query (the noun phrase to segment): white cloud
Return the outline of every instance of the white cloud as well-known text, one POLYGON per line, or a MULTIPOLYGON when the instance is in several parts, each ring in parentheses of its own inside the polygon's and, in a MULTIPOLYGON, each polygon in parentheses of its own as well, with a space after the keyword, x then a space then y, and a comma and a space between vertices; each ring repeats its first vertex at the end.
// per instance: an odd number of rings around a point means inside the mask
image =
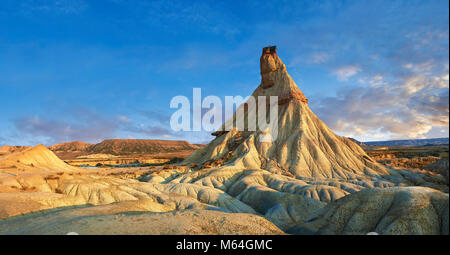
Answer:
POLYGON ((410 63, 403 65, 403 68, 408 69, 417 74, 425 75, 429 75, 431 74, 431 70, 435 67, 435 63, 433 61, 429 60, 424 62, 415 64, 410 63))
POLYGON ((441 74, 434 77, 428 77, 414 74, 405 78, 390 82, 384 81, 382 74, 359 80, 364 82, 363 86, 347 86, 338 90, 337 96, 311 99, 311 107, 324 122, 337 132, 346 136, 359 137, 365 137, 371 139, 379 139, 424 138, 437 135, 432 129, 448 130, 449 118, 449 97, 448 82, 445 82, 441 74))
POLYGON ((318 64, 323 63, 325 63, 329 58, 329 54, 325 52, 317 52, 312 54, 311 59, 312 63, 318 64))
POLYGON ((25 137, 40 143, 50 145, 63 142, 74 141, 98 142, 103 139, 112 138, 118 129, 117 123, 108 119, 97 113, 88 110, 79 115, 75 112, 67 113, 65 118, 55 119, 44 117, 38 115, 21 117, 14 120, 13 123, 21 138, 25 137))
POLYGON ((130 123, 132 122, 128 117, 121 115, 122 116, 118 116, 117 118, 119 122, 124 123, 130 123))
POLYGON ((354 66, 350 65, 348 66, 344 66, 337 69, 333 71, 334 75, 336 75, 338 80, 341 81, 346 81, 351 77, 355 75, 361 71, 361 68, 358 66, 354 66))
POLYGON ((413 64, 409 63, 402 66, 407 69, 411 69, 413 66, 413 64))
POLYGON ((387 83, 383 80, 384 78, 383 76, 378 74, 374 76, 369 78, 370 79, 362 78, 357 81, 362 84, 369 84, 373 86, 377 86, 384 85, 387 83))

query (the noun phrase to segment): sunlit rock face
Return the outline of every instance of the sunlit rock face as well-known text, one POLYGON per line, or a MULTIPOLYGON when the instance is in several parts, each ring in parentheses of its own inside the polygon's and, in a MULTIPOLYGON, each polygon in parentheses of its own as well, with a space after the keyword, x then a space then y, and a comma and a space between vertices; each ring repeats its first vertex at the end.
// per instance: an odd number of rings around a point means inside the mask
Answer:
POLYGON ((400 234, 429 235, 449 234, 449 195, 433 189, 421 187, 395 187, 397 188, 373 189, 367 189, 338 200, 319 210, 312 214, 306 222, 292 228, 290 232, 298 234, 363 234, 374 232, 381 234, 400 234))

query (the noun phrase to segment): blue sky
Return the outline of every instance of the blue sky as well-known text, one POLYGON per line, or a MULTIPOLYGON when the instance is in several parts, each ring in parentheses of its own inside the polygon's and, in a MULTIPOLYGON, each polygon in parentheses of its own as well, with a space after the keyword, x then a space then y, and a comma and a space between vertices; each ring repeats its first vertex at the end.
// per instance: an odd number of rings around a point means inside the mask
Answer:
POLYGON ((111 138, 185 139, 195 143, 206 142, 213 137, 206 132, 173 132, 168 125, 170 115, 176 110, 168 108, 171 98, 177 95, 191 96, 193 87, 202 88, 203 95, 230 96, 248 96, 260 84, 259 57, 263 46, 278 45, 278 53, 298 86, 309 99, 311 109, 331 128, 340 135, 351 136, 363 141, 408 138, 449 137, 449 9, 448 1, 233 1, 221 3, 216 1, 34 0, 2 0, 0 5, 0 144, 22 145, 51 144, 75 140, 95 142, 111 138))

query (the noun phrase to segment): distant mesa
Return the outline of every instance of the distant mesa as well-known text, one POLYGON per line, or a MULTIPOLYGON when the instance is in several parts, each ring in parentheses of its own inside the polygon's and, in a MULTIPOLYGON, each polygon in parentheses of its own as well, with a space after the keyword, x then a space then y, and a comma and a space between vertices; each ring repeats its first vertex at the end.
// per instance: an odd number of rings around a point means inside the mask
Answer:
POLYGON ((91 144, 78 141, 52 145, 49 148, 53 151, 61 158, 66 159, 70 159, 84 157, 87 155, 97 154, 102 155, 125 156, 142 155, 146 155, 164 153, 187 152, 191 152, 205 146, 203 145, 195 145, 185 141, 160 140, 142 139, 108 139, 96 144, 91 144))
MULTIPOLYGON (((353 138, 349 137, 348 138, 357 144, 364 148, 366 147, 377 146, 385 146, 389 147, 396 146, 442 146, 449 145, 449 138, 441 138, 419 139, 413 139, 393 140, 379 141, 361 142, 353 138)), ((379 149, 381 148, 376 148, 379 149)))
POLYGON ((90 153, 99 153, 117 155, 142 154, 151 154, 167 152, 176 152, 186 150, 195 150, 201 148, 186 141, 157 140, 138 139, 110 139, 94 145, 86 149, 90 153))
POLYGON ((446 138, 442 138, 420 139, 411 139, 399 140, 381 141, 377 141, 365 142, 366 145, 381 146, 426 146, 445 145, 449 146, 449 139, 448 137, 446 138))
POLYGON ((85 151, 94 144, 92 144, 87 143, 78 141, 73 141, 71 142, 63 143, 54 145, 49 147, 50 150, 55 151, 73 152, 80 151, 85 151))

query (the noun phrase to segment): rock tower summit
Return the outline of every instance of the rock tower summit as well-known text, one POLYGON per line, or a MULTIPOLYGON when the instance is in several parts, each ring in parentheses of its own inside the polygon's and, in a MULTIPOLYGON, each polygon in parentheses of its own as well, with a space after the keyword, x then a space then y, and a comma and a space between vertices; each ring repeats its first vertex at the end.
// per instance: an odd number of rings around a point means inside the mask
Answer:
POLYGON ((298 100, 307 104, 308 100, 304 95, 297 86, 288 73, 285 66, 277 54, 277 46, 269 46, 263 48, 261 58, 260 56, 260 61, 261 83, 259 88, 266 91, 262 92, 268 96, 279 96, 279 105, 285 104, 291 100, 294 99, 298 100))

